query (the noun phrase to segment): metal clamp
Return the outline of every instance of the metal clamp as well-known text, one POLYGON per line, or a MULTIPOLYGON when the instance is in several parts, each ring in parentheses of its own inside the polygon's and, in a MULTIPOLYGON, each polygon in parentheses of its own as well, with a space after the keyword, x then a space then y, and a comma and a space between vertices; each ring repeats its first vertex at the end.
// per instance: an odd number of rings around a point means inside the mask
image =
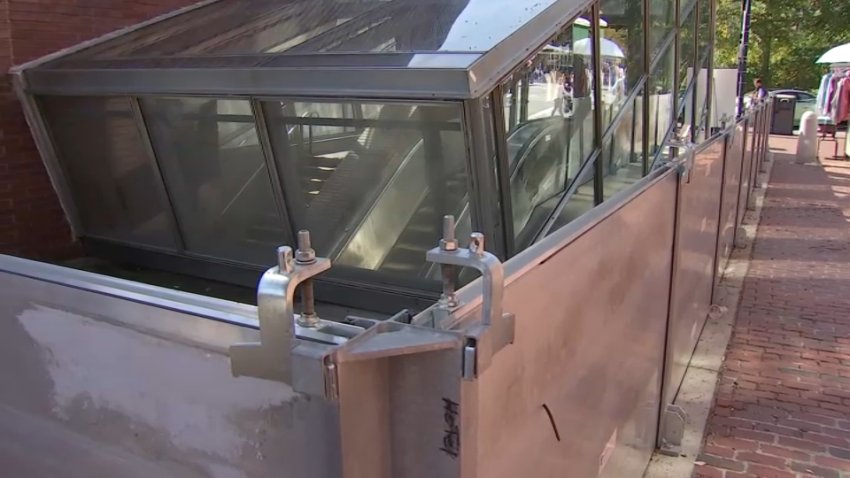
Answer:
POLYGON ((331 260, 324 258, 317 258, 310 245, 310 236, 308 231, 300 231, 299 236, 299 249, 293 254, 292 248, 285 246, 278 248, 278 264, 265 272, 260 281, 258 289, 258 311, 260 326, 260 343, 236 344, 230 347, 231 367, 234 376, 249 376, 293 384, 292 352, 295 346, 295 331, 296 317, 294 303, 295 294, 300 285, 303 307, 303 312, 297 320, 299 327, 314 327, 320 322, 315 312, 312 283, 312 278, 331 268, 331 260))
POLYGON ((682 181, 686 183, 690 182, 690 173, 693 168, 695 160, 695 151, 696 145, 687 138, 681 138, 677 136, 668 140, 664 146, 676 149, 683 152, 683 154, 678 154, 675 160, 668 163, 676 169, 682 181))
POLYGON ((471 234, 468 248, 459 248, 455 235, 455 220, 453 216, 444 216, 443 238, 440 242, 440 246, 427 252, 426 256, 427 260, 441 265, 443 280, 443 293, 437 307, 443 321, 434 325, 442 328, 449 324, 448 320, 453 310, 460 306, 455 294, 456 285, 455 278, 456 267, 468 267, 478 270, 482 275, 482 284, 483 290, 481 323, 467 331, 467 343, 464 353, 464 378, 473 378, 485 370, 496 353, 514 340, 515 322, 513 314, 503 314, 502 307, 504 288, 504 269, 500 260, 494 255, 485 251, 485 236, 479 232, 471 234))

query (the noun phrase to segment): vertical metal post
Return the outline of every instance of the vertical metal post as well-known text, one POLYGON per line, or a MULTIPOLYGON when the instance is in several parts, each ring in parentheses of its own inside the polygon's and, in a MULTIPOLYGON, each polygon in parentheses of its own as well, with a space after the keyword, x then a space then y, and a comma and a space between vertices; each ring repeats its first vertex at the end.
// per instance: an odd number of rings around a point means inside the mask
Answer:
POLYGON ((169 229, 174 240, 177 253, 183 253, 186 249, 186 244, 182 230, 176 213, 175 204, 166 182, 162 167, 152 141, 151 135, 142 111, 141 100, 137 97, 128 98, 131 105, 132 112, 144 147, 145 153, 152 164, 157 184, 156 193, 162 205, 168 209, 166 216, 169 224, 169 229))
POLYGON ((523 68, 522 73, 522 82, 520 88, 520 122, 523 123, 528 121, 529 111, 528 113, 529 104, 530 84, 529 86, 530 72, 523 68))
POLYGON ((287 207, 283 188, 283 184, 271 142, 271 138, 268 123, 266 119, 265 112, 261 102, 257 100, 252 100, 251 105, 252 113, 254 117, 259 142, 266 165, 267 172, 270 179, 271 184, 278 216, 282 223, 283 228, 287 233, 287 237, 281 238, 281 243, 290 244, 294 242, 291 233, 296 227, 291 220, 287 207))
POLYGON ((679 96, 679 87, 683 78, 679 78, 681 57, 681 20, 680 16, 681 8, 681 0, 675 0, 674 5, 674 27, 675 31, 674 40, 674 54, 673 91, 673 104, 674 124, 678 122, 679 108, 680 99, 679 96))
POLYGON ((707 118, 706 126, 707 130, 706 137, 711 137, 713 103, 712 99, 713 95, 714 83, 713 73, 714 67, 714 47, 716 40, 716 0, 707 0, 709 5, 709 35, 707 64, 708 62, 706 94, 706 109, 705 113, 707 118))
MULTIPOLYGON (((748 134, 747 130, 748 126, 748 122, 746 119, 738 123, 743 128, 742 139, 742 145, 740 146, 741 162, 738 177, 738 187, 736 193, 736 209, 733 224, 734 235, 733 236, 733 244, 737 244, 739 228, 739 223, 738 218, 741 217, 741 188, 745 187, 744 182, 746 143, 748 139, 748 134)), ((745 203, 743 207, 747 207, 745 203)))
POLYGON ((716 302, 715 301, 716 286, 718 285, 718 272, 720 258, 721 234, 723 230, 722 218, 723 206, 725 201, 726 179, 726 175, 729 147, 729 143, 732 139, 730 135, 725 135, 722 145, 721 166, 721 173, 720 189, 717 195, 719 202, 717 216, 717 221, 715 249, 712 273, 712 303, 716 302))
POLYGON ((650 109, 651 86, 650 67, 651 62, 650 35, 649 23, 650 17, 650 0, 643 0, 643 47, 644 51, 643 60, 643 73, 646 78, 643 94, 644 101, 643 112, 643 172, 644 176, 649 173, 650 163, 649 153, 650 149, 649 145, 650 109))
POLYGON ((78 238, 85 232, 81 216, 76 204, 68 175, 59 158, 60 154, 54 142, 50 128, 36 98, 28 92, 25 78, 21 72, 16 72, 11 74, 12 85, 21 104, 25 119, 30 128, 37 149, 43 161, 52 186, 56 192, 60 205, 68 221, 73 238, 78 238))
POLYGON ((744 112, 744 100, 748 52, 749 46, 750 28, 751 20, 752 0, 742 0, 742 33, 738 58, 738 82, 737 87, 738 105, 737 118, 741 118, 744 112))
POLYGON ((285 213, 284 220, 287 224, 287 233, 293 238, 297 237, 299 226, 306 224, 306 217, 307 211, 303 200, 293 200, 301 189, 301 181, 298 158, 299 152, 293 148, 291 139, 287 130, 288 125, 284 119, 283 109, 288 104, 279 100, 272 102, 256 102, 254 106, 261 110, 261 116, 257 117, 265 124, 262 129, 269 142, 269 157, 276 173, 272 174, 280 181, 280 194, 285 213), (273 135, 271 128, 273 124, 276 129, 273 135), (282 174, 285 170, 289 174, 282 174))
POLYGON ((691 98, 691 130, 690 135, 692 141, 697 142, 697 131, 699 127, 698 108, 699 78, 702 68, 702 57, 699 48, 699 44, 701 21, 701 0, 695 0, 694 11, 694 30, 692 50, 693 59, 691 59, 693 79, 692 80, 693 88, 691 98))
MULTIPOLYGON (((499 190, 501 216, 505 237, 506 258, 512 257, 516 252, 510 184, 510 170, 507 145, 507 137, 508 131, 505 124, 504 105, 504 85, 496 88, 490 95, 490 100, 493 112, 495 147, 496 171, 499 190)), ((516 91, 515 85, 510 91, 516 91)), ((511 106, 513 111, 515 106, 511 106)))
POLYGON ((505 226, 502 222, 502 215, 500 205, 509 195, 509 191, 500 191, 496 168, 492 168, 492 159, 495 153, 494 127, 492 107, 489 96, 463 101, 463 115, 467 147, 469 152, 468 165, 473 229, 484 233, 488 237, 493 237, 491 252, 504 261, 507 257, 507 238, 505 226))
MULTIPOLYGON (((518 124, 518 90, 515 83, 512 82, 510 89, 511 98, 510 101, 510 106, 508 126, 506 128, 508 131, 514 127, 518 124)), ((503 98, 501 101, 503 102, 503 98)))
MULTIPOLYGON (((673 362, 672 351, 670 345, 673 326, 675 319, 673 315, 673 308, 678 281, 678 271, 679 259, 678 248, 680 240, 679 226, 680 220, 680 210, 682 206, 682 198, 685 182, 680 176, 676 182, 675 196, 672 198, 674 203, 673 234, 671 252, 670 278, 667 287, 668 294, 667 311, 664 346, 664 357, 661 374, 662 380, 659 389, 660 398, 658 420, 658 431, 663 430, 667 428, 665 423, 668 418, 666 411, 671 403, 666 402, 665 392, 667 379, 668 367, 673 362)), ((660 431, 657 435, 656 446, 660 449, 665 449, 664 436, 660 431)))
MULTIPOLYGON (((601 88, 602 79, 600 37, 600 6, 597 1, 591 8, 591 26, 593 74, 593 99, 594 151, 600 150, 602 146, 602 86, 601 88)), ((604 166, 605 154, 600 154, 597 158, 595 165, 594 188, 594 194, 595 204, 601 204, 604 200, 604 166)))

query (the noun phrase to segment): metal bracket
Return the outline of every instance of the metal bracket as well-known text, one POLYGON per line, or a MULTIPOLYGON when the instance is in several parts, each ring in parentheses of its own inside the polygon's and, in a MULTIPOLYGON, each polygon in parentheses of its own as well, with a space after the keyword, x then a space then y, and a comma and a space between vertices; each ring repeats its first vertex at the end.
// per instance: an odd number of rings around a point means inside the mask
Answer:
POLYGON ((690 173, 693 169, 695 158, 695 144, 686 139, 678 138, 667 140, 666 147, 675 148, 680 151, 675 160, 670 161, 670 165, 675 168, 678 173, 681 180, 686 183, 690 183, 690 173))
POLYGON ((669 404, 665 408, 662 419, 661 441, 660 452, 665 455, 672 456, 679 456, 687 420, 687 415, 683 408, 677 405, 669 404))
POLYGON ((443 272, 443 294, 437 307, 437 317, 444 319, 434 325, 438 327, 448 325, 451 312, 459 306, 455 293, 455 267, 467 267, 477 269, 482 275, 481 279, 483 290, 481 323, 466 331, 467 342, 464 348, 464 378, 471 379, 476 377, 487 369, 494 355, 503 348, 513 342, 515 333, 515 319, 513 314, 503 313, 502 308, 504 289, 504 269, 500 260, 493 254, 486 252, 484 235, 480 233, 471 234, 470 243, 467 249, 459 248, 455 235, 453 216, 444 216, 444 237, 440 242, 440 246, 427 252, 426 257, 428 261, 439 264, 443 272))
MULTIPOLYGON (((265 272, 260 281, 258 291, 258 311, 260 326, 260 343, 236 344, 230 347, 231 367, 234 376, 247 376, 283 382, 293 385, 299 382, 298 377, 293 377, 293 353, 297 345, 295 338, 296 318, 294 300, 296 291, 303 283, 302 292, 305 314, 298 318, 298 325, 303 328, 315 327, 321 322, 315 315, 312 294, 312 278, 331 268, 331 260, 323 258, 316 258, 309 244, 309 233, 302 231, 299 235, 299 248, 296 252, 298 259, 295 260, 292 248, 285 246, 278 248, 278 264, 265 272)), ((317 361, 324 362, 321 357, 314 357, 317 361)), ((300 367, 294 373, 304 369, 300 367)))

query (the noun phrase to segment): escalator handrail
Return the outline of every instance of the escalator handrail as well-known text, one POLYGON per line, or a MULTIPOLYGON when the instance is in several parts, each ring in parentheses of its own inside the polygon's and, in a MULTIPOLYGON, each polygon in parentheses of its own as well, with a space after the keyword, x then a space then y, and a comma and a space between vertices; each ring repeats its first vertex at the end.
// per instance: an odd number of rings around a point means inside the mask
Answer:
POLYGON ((349 231, 337 244, 330 255, 335 260, 339 258, 348 248, 351 242, 378 206, 384 196, 396 183, 404 172, 406 167, 413 159, 416 153, 424 144, 424 140, 419 140, 400 163, 398 167, 389 178, 364 213, 360 215, 355 227, 352 227, 349 231))
MULTIPOLYGON (((420 140, 408 153, 397 169, 383 187, 365 213, 360 216, 356 224, 334 250, 331 257, 338 258, 348 249, 353 239, 363 226, 388 192, 397 184, 410 162, 424 145, 424 141, 420 140)), ((512 166, 512 179, 517 175, 520 168, 528 156, 527 151, 539 142, 543 135, 561 126, 557 124, 541 125, 538 132, 533 135, 531 140, 517 153, 521 158, 512 166)), ((459 221, 463 221, 471 212, 469 192, 460 202, 457 209, 453 212, 459 221)), ((424 277, 430 277, 433 272, 433 265, 426 265, 424 277)), ((425 184, 424 195, 430 190, 430 185, 425 184)), ((541 123, 548 122, 549 118, 540 120, 541 123)), ((522 128, 512 133, 517 134, 522 128)))
MULTIPOLYGON (((528 153, 531 149, 539 143, 543 135, 548 132, 559 127, 557 124, 550 124, 539 129, 537 133, 530 138, 517 153, 519 159, 512 164, 510 178, 512 180, 516 177, 521 167, 530 156, 528 153)), ((508 141, 523 129, 519 128, 512 133, 508 138, 508 141)), ((541 120, 537 120, 543 122, 549 120, 549 118, 541 120)), ((564 118, 565 121, 570 121, 572 119, 564 118)), ((526 123, 526 127, 532 124, 530 123, 526 123)))

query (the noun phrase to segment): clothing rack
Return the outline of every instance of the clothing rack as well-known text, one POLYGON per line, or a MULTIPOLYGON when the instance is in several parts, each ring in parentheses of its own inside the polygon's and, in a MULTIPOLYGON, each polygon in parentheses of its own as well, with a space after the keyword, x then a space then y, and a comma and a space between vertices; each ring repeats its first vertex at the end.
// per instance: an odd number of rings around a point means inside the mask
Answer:
POLYGON ((830 71, 822 79, 817 98, 818 132, 818 151, 822 142, 829 141, 834 142, 834 150, 832 159, 843 159, 848 157, 847 142, 849 138, 845 140, 844 154, 839 155, 839 142, 837 138, 838 124, 846 120, 846 117, 837 117, 841 106, 841 98, 835 95, 846 95, 845 88, 850 88, 850 83, 840 81, 846 79, 850 80, 850 63, 837 63, 830 65, 830 71), (837 77, 841 79, 836 83, 832 81, 837 77), (838 88, 837 92, 832 88, 838 88))

